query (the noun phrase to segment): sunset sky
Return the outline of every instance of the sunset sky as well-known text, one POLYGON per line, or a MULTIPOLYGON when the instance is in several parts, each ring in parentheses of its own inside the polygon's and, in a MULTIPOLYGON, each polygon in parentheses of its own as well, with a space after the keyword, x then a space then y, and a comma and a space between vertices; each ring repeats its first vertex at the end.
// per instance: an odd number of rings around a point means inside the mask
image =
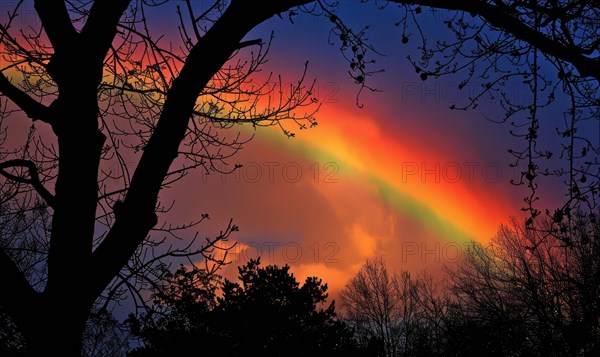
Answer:
MULTIPOLYGON (((232 217, 241 230, 231 238, 239 244, 229 253, 233 264, 225 269, 225 276, 235 277, 236 266, 260 255, 264 263, 289 264, 299 278, 315 274, 328 283, 334 295, 367 259, 382 255, 394 270, 439 270, 442 265, 455 263, 470 241, 487 242, 511 215, 519 216, 525 191, 510 184, 510 179, 518 177, 518 171, 510 166, 509 148, 525 144, 510 136, 507 126, 492 123, 484 118, 498 113, 492 99, 483 100, 480 111, 450 111, 448 105, 463 103, 475 87, 459 91, 456 78, 421 81, 405 57, 417 53, 415 44, 401 45, 401 31, 393 25, 397 20, 393 11, 383 12, 357 2, 340 14, 342 19, 355 28, 370 24, 369 40, 383 56, 373 55, 378 67, 386 70, 369 78, 369 84, 382 92, 363 92, 359 98, 362 109, 355 104, 359 88, 348 75, 348 67, 336 45, 327 44, 330 24, 326 18, 301 15, 293 23, 274 17, 247 37, 267 39, 272 29, 275 35, 268 63, 263 68, 264 74, 281 75, 284 83, 293 83, 299 78, 308 60, 308 78, 317 80, 315 95, 321 103, 317 127, 296 132, 296 137, 290 140, 277 128, 241 129, 242 135, 256 135, 230 162, 244 165, 238 172, 228 176, 196 174, 185 177, 185 182, 162 195, 177 201, 173 216, 185 221, 203 213, 210 213, 210 223, 202 226, 204 235, 216 234, 232 217)), ((429 15, 426 25, 442 29, 440 15, 429 15)))
MULTIPOLYGON (((232 219, 241 229, 230 238, 238 244, 230 253, 231 265, 225 268, 224 275, 235 279, 236 266, 260 255, 265 264, 289 264, 299 278, 316 275, 328 283, 334 296, 357 271, 366 259, 383 256, 392 269, 439 271, 442 265, 455 263, 471 241, 487 243, 500 225, 512 216, 522 217, 523 198, 527 191, 510 183, 511 178, 518 178, 520 170, 509 166, 513 161, 507 150, 522 147, 527 143, 510 135, 508 126, 488 121, 502 113, 495 99, 483 98, 477 111, 451 111, 448 106, 463 104, 483 84, 476 81, 459 91, 460 76, 421 80, 407 59, 408 54, 418 58, 417 41, 401 44, 402 30, 395 26, 401 13, 392 10, 380 11, 372 4, 361 4, 357 1, 345 1, 338 16, 355 30, 369 24, 368 41, 381 54, 369 53, 369 57, 377 62, 372 68, 386 70, 367 79, 377 92, 363 91, 357 99, 359 87, 348 74, 349 66, 338 49, 340 43, 328 44, 331 24, 327 18, 301 14, 291 23, 287 17, 275 17, 256 28, 246 39, 261 38, 266 41, 273 30, 274 37, 267 63, 257 75, 258 79, 280 75, 284 84, 297 82, 308 60, 307 82, 317 79, 314 94, 321 106, 317 114, 318 126, 304 131, 289 125, 297 136, 288 139, 279 127, 257 128, 236 126, 230 130, 247 138, 255 136, 229 163, 244 165, 232 175, 193 173, 160 194, 161 203, 176 202, 170 213, 160 218, 184 224, 207 212, 212 219, 199 227, 201 236, 215 236, 232 219)), ((154 32, 177 40, 177 18, 174 9, 159 8, 148 15, 154 32)), ((445 36, 444 13, 423 11, 421 25, 432 34, 431 41, 445 36)), ((543 203, 550 204, 562 194, 549 184, 543 203)), ((517 98, 527 98, 526 87, 516 85, 506 90, 517 98)))
POLYGON ((595 278, 600 204, 600 69, 597 2, 421 2, 385 0, 202 0, 68 1, 0 0, 0 271, 6 286, 0 296, 0 354, 127 355, 178 355, 194 351, 212 356, 229 355, 479 355, 491 351, 509 355, 588 355, 599 349, 600 314, 591 297, 600 290, 595 278))

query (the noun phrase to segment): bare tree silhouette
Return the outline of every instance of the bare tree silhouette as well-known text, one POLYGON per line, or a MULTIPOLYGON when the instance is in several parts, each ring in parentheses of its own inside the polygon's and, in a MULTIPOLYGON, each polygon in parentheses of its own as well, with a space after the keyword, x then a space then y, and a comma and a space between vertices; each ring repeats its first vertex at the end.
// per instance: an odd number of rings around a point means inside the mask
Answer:
MULTIPOLYGON (((237 227, 231 223, 216 237, 194 243, 188 239, 185 247, 159 247, 160 235, 175 236, 208 218, 205 214, 195 222, 174 226, 159 222, 157 214, 168 209, 159 200, 159 191, 195 168, 214 171, 224 166, 218 164, 240 149, 246 139, 222 131, 239 123, 258 125, 280 125, 281 120, 289 119, 303 129, 314 124, 311 108, 296 115, 295 111, 312 102, 307 90, 300 84, 292 95, 286 95, 277 81, 257 82, 250 77, 264 62, 269 45, 261 40, 242 40, 248 31, 270 17, 307 1, 268 1, 257 5, 242 1, 217 2, 204 13, 188 0, 184 9, 178 9, 182 44, 173 46, 151 31, 150 14, 159 3, 122 1, 94 2, 35 1, 35 11, 40 21, 37 25, 20 22, 22 1, 17 3, 0 28, 0 40, 4 65, 0 69, 1 114, 4 144, 13 144, 14 149, 2 151, 0 172, 4 178, 3 218, 10 221, 45 208, 48 214, 32 216, 37 235, 25 234, 0 249, 0 275, 5 288, 0 293, 0 303, 21 332, 29 353, 36 355, 48 354, 81 355, 83 332, 93 305, 103 307, 126 289, 142 304, 145 299, 139 289, 142 283, 150 284, 164 272, 163 258, 170 256, 202 256, 216 259, 214 253, 237 227), (16 138, 26 116, 34 122, 24 140, 19 143, 16 138), (6 118, 22 121, 19 127, 6 125, 6 118), (271 99, 263 106, 257 102, 266 95, 271 99), (246 48, 248 56, 235 57, 246 48)), ((284 127, 286 135, 294 134, 284 127)))
POLYGON ((340 314, 355 331, 355 337, 360 346, 367 347, 375 341, 379 341, 379 351, 374 355, 397 356, 441 355, 445 352, 442 341, 446 338, 446 322, 450 298, 426 271, 415 276, 406 271, 398 273, 389 273, 386 264, 381 257, 366 262, 359 271, 346 285, 340 293, 340 314))
POLYGON ((414 306, 410 294, 410 280, 407 274, 400 275, 388 273, 385 262, 380 258, 366 262, 356 276, 352 278, 340 293, 340 304, 344 317, 355 330, 359 341, 364 345, 368 345, 369 341, 374 338, 382 344, 384 356, 399 356, 403 342, 411 327, 415 312, 414 306))
POLYGON ((475 346, 485 344, 480 351, 494 349, 501 355, 513 353, 546 356, 556 355, 589 356, 597 354, 600 348, 600 334, 598 302, 600 298, 599 261, 600 225, 584 215, 575 217, 566 231, 558 233, 554 230, 550 218, 539 222, 533 231, 515 220, 510 226, 502 226, 489 247, 475 245, 467 253, 464 260, 457 269, 448 271, 451 285, 460 307, 460 314, 453 316, 454 323, 458 325, 452 329, 460 334, 478 331, 467 343, 472 342, 471 349, 475 346), (460 331, 460 321, 469 328, 460 331))
POLYGON ((359 345, 368 345, 370 335, 374 336, 384 344, 379 355, 392 356, 579 356, 584 357, 597 355, 600 350, 600 278, 600 223, 591 221, 588 214, 575 215, 568 229, 558 233, 551 218, 536 220, 534 229, 514 218, 510 225, 501 226, 489 245, 472 244, 458 264, 447 267, 443 285, 437 283, 426 273, 413 277, 406 273, 390 275, 383 260, 368 261, 348 283, 340 295, 341 309, 349 324, 356 329, 359 345))
POLYGON ((509 152, 514 158, 513 166, 520 169, 520 177, 512 182, 529 188, 524 208, 530 215, 529 223, 533 228, 533 220, 542 214, 545 207, 539 206, 542 177, 557 177, 566 189, 566 198, 555 211, 545 210, 545 216, 552 218, 558 229, 568 226, 572 213, 585 211, 595 216, 600 194, 600 102, 599 98, 600 64, 598 28, 600 24, 600 14, 597 1, 572 0, 560 1, 471 0, 465 1, 418 0, 413 1, 391 0, 384 3, 399 5, 403 11, 397 24, 402 30, 402 42, 407 44, 411 37, 415 38, 421 55, 408 57, 422 80, 455 75, 459 76, 458 88, 475 88, 465 103, 451 103, 450 108, 456 110, 476 109, 486 97, 503 108, 503 113, 488 116, 490 120, 511 124, 511 135, 526 140, 522 148, 510 148, 509 152), (435 36, 424 23, 424 7, 435 11, 435 20, 444 23, 450 36, 435 36), (555 132, 555 137, 547 140, 548 132, 555 132), (520 95, 515 95, 515 87, 521 87, 520 95))

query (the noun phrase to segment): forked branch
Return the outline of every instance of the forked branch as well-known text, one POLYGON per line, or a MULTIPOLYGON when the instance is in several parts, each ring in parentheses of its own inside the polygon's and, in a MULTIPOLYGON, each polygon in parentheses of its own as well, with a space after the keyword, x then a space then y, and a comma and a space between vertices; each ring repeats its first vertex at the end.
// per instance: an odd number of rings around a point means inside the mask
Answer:
POLYGON ((0 174, 8 179, 19 183, 30 184, 36 191, 46 202, 51 207, 53 207, 55 202, 55 198, 44 186, 39 177, 38 169, 32 161, 20 159, 15 159, 0 163, 0 174), (6 169, 13 168, 19 168, 19 167, 27 169, 29 177, 25 177, 8 172, 6 169))
POLYGON ((49 108, 34 99, 10 82, 10 80, 0 71, 0 93, 8 98, 24 111, 26 115, 34 121, 39 120, 48 123, 52 123, 52 117, 49 108))

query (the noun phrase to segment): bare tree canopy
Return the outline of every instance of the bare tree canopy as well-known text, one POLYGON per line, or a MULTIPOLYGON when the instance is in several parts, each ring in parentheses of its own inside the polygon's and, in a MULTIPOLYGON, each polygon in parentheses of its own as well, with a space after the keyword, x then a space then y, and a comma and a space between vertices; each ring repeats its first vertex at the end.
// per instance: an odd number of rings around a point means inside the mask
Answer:
POLYGON ((412 278, 409 273, 390 274, 383 259, 368 260, 360 270, 347 284, 340 295, 340 308, 348 322, 355 330, 355 335, 360 346, 368 346, 373 340, 378 341, 378 349, 374 356, 508 356, 595 356, 600 350, 600 279, 600 223, 591 221, 587 215, 576 215, 564 232, 555 231, 551 218, 536 221, 534 229, 514 219, 510 224, 501 226, 489 245, 472 244, 458 263, 447 267, 442 284, 437 284, 426 273, 412 278))
MULTIPOLYGON (((51 133, 32 127, 24 145, 12 151, 2 151, 1 171, 8 185, 4 186, 6 217, 37 206, 49 207, 52 219, 44 241, 50 246, 40 258, 48 267, 38 281, 27 278, 6 249, 0 252, 0 272, 4 285, 11 288, 0 291, 0 301, 22 333, 31 354, 59 352, 69 355, 80 355, 82 333, 91 307, 115 277, 150 273, 145 259, 135 267, 126 267, 129 261, 145 253, 137 250, 153 228, 176 235, 178 229, 192 227, 196 222, 181 227, 158 225, 157 211, 162 209, 157 197, 161 189, 195 166, 214 171, 213 161, 220 160, 235 152, 243 142, 239 138, 223 135, 220 130, 238 122, 273 124, 288 117, 302 126, 311 126, 311 114, 296 116, 292 112, 308 99, 296 96, 286 100, 281 95, 261 109, 257 106, 258 96, 274 90, 248 85, 248 76, 263 62, 267 46, 262 40, 244 41, 244 37, 253 27, 274 15, 307 1, 268 1, 258 5, 243 1, 232 1, 226 6, 219 0, 205 14, 191 5, 181 11, 182 43, 176 49, 162 43, 159 35, 150 32, 147 14, 155 4, 129 1, 91 2, 35 1, 35 9, 40 21, 40 26, 17 26, 21 2, 17 3, 6 22, 0 28, 3 62, 0 78, 2 120, 22 112, 29 118, 49 125, 51 133), (237 61, 233 59, 240 51, 252 45, 251 61, 237 61), (57 329, 59 321, 65 330, 57 329)), ((220 235, 184 252, 210 256, 217 243, 238 228, 231 224, 220 235)), ((1 138, 6 142, 12 131, 1 138)))
POLYGON ((566 199, 554 210, 544 212, 559 226, 565 225, 575 210, 595 213, 600 193, 600 102, 599 98, 600 62, 600 13, 597 1, 508 1, 500 0, 436 1, 411 1, 389 0, 387 6, 397 4, 403 11, 397 25, 403 30, 402 43, 408 43, 409 39, 417 40, 420 56, 409 55, 409 59, 422 80, 444 76, 455 76, 459 82, 458 87, 463 88, 474 81, 482 87, 464 103, 450 105, 451 110, 477 109, 483 98, 490 98, 504 110, 492 115, 489 120, 511 124, 511 135, 524 139, 525 143, 521 148, 512 148, 508 151, 514 158, 513 166, 520 169, 520 177, 512 182, 527 187, 530 193, 525 199, 525 208, 530 214, 529 225, 549 207, 539 203, 544 177, 556 177, 565 189, 566 199), (446 26, 449 36, 438 36, 420 22, 425 8, 440 14, 440 10, 447 10, 448 14, 434 17, 446 26), (510 95, 509 86, 524 86, 526 95, 516 98, 510 95))
POLYGON ((470 349, 474 354, 493 349, 504 355, 509 354, 551 356, 591 356, 597 354, 600 348, 599 310, 597 302, 600 298, 599 263, 600 224, 589 220, 587 216, 576 216, 564 232, 553 231, 551 220, 541 221, 532 229, 515 220, 508 226, 502 226, 489 246, 473 246, 457 269, 449 271, 450 285, 456 298, 456 309, 450 319, 452 333, 463 334, 474 330, 473 338, 466 339, 457 350, 470 349))

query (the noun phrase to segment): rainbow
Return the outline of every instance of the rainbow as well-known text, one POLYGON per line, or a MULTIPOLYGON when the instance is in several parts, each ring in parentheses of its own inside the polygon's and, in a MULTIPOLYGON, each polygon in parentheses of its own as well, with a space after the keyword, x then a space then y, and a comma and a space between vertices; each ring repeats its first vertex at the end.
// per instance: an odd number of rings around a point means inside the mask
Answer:
MULTIPOLYGON (((467 176, 468 167, 461 167, 460 160, 409 138, 398 137, 398 133, 382 130, 375 119, 356 116, 351 109, 344 111, 325 107, 317 113, 320 120, 317 127, 297 135, 295 139, 287 139, 279 129, 268 130, 258 135, 299 158, 311 161, 336 163, 339 170, 338 174, 346 180, 351 180, 358 186, 376 191, 382 203, 387 204, 399 213, 412 219, 446 241, 461 243, 474 241, 487 242, 495 233, 500 223, 506 221, 510 212, 515 210, 514 205, 499 192, 494 192, 483 182, 470 182, 467 176)), ((474 168, 476 163, 471 163, 470 170, 474 168)))

